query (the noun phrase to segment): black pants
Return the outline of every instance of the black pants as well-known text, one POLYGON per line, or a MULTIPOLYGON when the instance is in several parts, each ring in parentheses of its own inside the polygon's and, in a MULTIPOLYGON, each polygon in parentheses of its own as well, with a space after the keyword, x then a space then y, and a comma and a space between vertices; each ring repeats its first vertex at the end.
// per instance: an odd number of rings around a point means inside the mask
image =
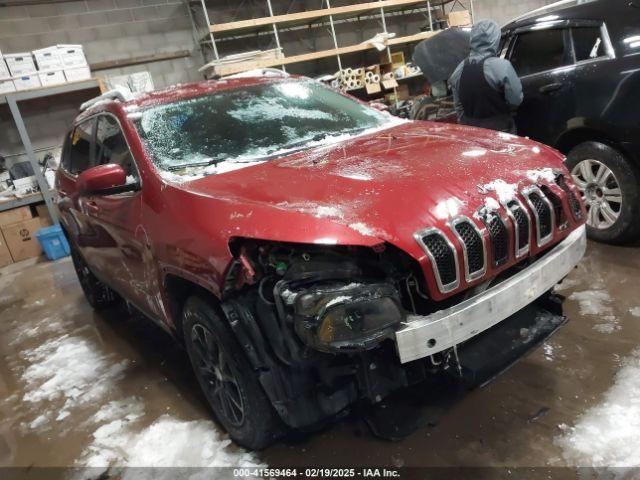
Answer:
POLYGON ((478 119, 480 118, 470 118, 463 115, 460 120, 460 124, 482 128, 513 134, 517 134, 517 130, 515 122, 512 116, 508 115, 504 115, 493 117, 478 119))

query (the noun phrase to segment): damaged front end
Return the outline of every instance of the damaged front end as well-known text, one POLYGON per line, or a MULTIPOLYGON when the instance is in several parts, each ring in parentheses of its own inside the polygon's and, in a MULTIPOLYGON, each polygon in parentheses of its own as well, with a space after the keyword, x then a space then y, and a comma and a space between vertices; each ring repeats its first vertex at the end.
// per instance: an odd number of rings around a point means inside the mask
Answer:
MULTIPOLYGON (((314 428, 361 400, 374 405, 398 389, 419 383, 439 372, 449 372, 477 385, 480 376, 504 368, 495 362, 501 351, 514 358, 504 359, 507 364, 518 358, 552 334, 565 320, 561 313, 561 302, 549 293, 552 286, 529 300, 522 311, 510 312, 496 328, 497 322, 470 334, 468 338, 456 339, 455 330, 466 332, 464 325, 438 324, 435 316, 483 296, 466 293, 443 302, 436 302, 429 298, 423 276, 416 261, 391 245, 382 245, 377 248, 283 244, 239 239, 230 246, 235 258, 226 275, 222 307, 236 336, 257 373, 264 389, 279 415, 288 426, 299 429, 314 428), (426 338, 443 326, 450 330, 444 348, 435 348, 441 337, 426 338), (524 330, 534 332, 530 338, 521 335, 524 330), (480 361, 479 355, 492 361, 480 361), (532 324, 539 327, 527 330, 532 324)), ((512 273, 515 279, 527 265, 522 265, 512 273)), ((487 285, 486 291, 495 292, 496 287, 487 285)))

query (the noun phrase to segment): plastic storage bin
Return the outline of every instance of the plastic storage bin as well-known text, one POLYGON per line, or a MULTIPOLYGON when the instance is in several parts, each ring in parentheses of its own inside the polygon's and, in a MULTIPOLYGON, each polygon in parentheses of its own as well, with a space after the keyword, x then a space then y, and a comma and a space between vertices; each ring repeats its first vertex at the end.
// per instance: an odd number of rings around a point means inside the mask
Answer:
POLYGON ((60 226, 58 225, 43 228, 37 231, 35 235, 39 242, 46 256, 50 260, 56 260, 60 258, 68 256, 70 253, 70 249, 69 244, 60 226))

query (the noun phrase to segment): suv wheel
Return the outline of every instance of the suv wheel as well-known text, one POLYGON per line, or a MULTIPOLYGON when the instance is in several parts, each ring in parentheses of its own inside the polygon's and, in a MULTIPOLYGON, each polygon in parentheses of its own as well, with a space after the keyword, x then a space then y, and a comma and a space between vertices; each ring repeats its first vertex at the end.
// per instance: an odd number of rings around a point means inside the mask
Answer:
POLYGON ((93 309, 98 310, 102 310, 110 307, 118 303, 119 298, 118 294, 101 281, 93 274, 80 254, 74 246, 71 246, 71 255, 74 267, 80 284, 87 300, 93 309))
POLYGON ((588 210, 587 225, 589 237, 595 240, 607 243, 623 243, 636 239, 640 233, 640 177, 637 171, 618 151, 607 145, 597 142, 585 142, 574 148, 568 155, 567 166, 571 172, 574 181, 581 192, 588 210))
POLYGON ((220 317, 212 303, 196 295, 186 301, 183 311, 183 330, 186 349, 196 376, 204 394, 216 417, 236 443, 249 449, 256 450, 263 449, 272 443, 279 435, 281 423, 260 384, 256 373, 251 367, 230 329, 220 317))

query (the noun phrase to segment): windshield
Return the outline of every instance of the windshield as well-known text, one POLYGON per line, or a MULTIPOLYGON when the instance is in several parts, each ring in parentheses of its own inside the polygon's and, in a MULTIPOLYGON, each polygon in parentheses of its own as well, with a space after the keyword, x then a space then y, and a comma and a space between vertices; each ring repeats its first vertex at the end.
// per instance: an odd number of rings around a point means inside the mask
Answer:
POLYGON ((314 142, 320 142, 382 126, 389 121, 388 116, 333 91, 313 81, 288 80, 283 82, 255 85, 161 105, 144 110, 135 122, 141 136, 158 169, 179 174, 192 174, 197 167, 202 174, 219 173, 269 159, 280 154, 307 147, 314 142))

